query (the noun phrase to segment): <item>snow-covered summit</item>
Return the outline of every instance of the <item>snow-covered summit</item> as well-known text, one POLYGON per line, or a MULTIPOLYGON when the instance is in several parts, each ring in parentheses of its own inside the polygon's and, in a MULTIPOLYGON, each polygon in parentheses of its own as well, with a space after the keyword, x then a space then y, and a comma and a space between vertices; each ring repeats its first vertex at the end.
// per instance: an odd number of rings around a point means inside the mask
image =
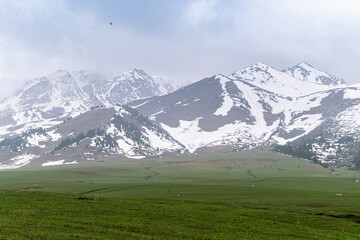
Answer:
POLYGON ((324 85, 333 86, 338 86, 342 85, 347 86, 346 82, 342 79, 331 75, 325 72, 315 68, 309 64, 305 62, 301 62, 303 63, 298 64, 295 66, 284 69, 282 72, 286 73, 300 80, 324 85))
POLYGON ((151 76, 147 74, 144 70, 140 69, 138 69, 134 68, 132 71, 128 71, 123 73, 117 77, 116 78, 117 80, 122 81, 128 80, 132 81, 136 81, 138 79, 142 79, 151 78, 151 76))
POLYGON ((137 99, 146 98, 154 96, 166 94, 174 90, 171 83, 162 78, 156 77, 155 78, 148 74, 144 71, 139 69, 135 69, 124 73, 114 78, 107 81, 101 90, 101 94, 100 98, 103 100, 106 105, 110 105, 123 104, 137 99))
POLYGON ((321 85, 316 83, 309 82, 305 82, 286 73, 278 70, 274 68, 263 63, 256 63, 256 64, 236 71, 232 73, 229 77, 234 80, 242 80, 250 83, 258 87, 262 88, 266 90, 285 97, 297 97, 328 89, 328 86, 321 85))
POLYGON ((65 119, 76 116, 91 109, 93 107, 102 105, 111 106, 118 104, 123 104, 129 101, 167 93, 173 89, 164 87, 165 80, 159 84, 149 75, 142 70, 134 69, 133 71, 122 74, 118 78, 107 79, 101 74, 83 70, 70 73, 65 70, 59 70, 46 76, 34 78, 26 82, 23 88, 19 89, 14 95, 0 102, 0 137, 9 134, 15 134, 10 129, 17 127, 19 133, 33 127, 50 127, 65 119))
POLYGON ((115 78, 118 81, 123 81, 132 82, 135 84, 140 81, 147 82, 151 85, 154 85, 154 89, 156 89, 156 94, 154 95, 159 95, 166 94, 170 92, 174 91, 175 87, 171 82, 170 80, 160 76, 154 76, 150 75, 143 70, 135 68, 131 71, 126 72, 115 78))

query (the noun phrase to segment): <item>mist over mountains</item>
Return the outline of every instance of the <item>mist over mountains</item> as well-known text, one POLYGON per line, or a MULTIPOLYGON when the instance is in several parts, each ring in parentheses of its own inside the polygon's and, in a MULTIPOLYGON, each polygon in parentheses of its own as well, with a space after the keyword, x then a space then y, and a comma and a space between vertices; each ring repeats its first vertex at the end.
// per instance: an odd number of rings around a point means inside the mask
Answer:
POLYGON ((83 161, 103 161, 109 158, 119 157, 138 158, 161 156, 165 154, 184 154, 210 150, 223 151, 232 151, 276 144, 305 142, 308 150, 321 162, 340 162, 345 161, 341 154, 351 154, 358 140, 360 129, 360 85, 347 85, 344 80, 317 69, 306 63, 302 63, 280 71, 262 63, 257 63, 251 66, 235 71, 229 75, 217 74, 178 89, 174 84, 158 76, 152 76, 139 69, 124 73, 112 79, 107 79, 102 75, 85 71, 71 72, 60 70, 47 76, 31 80, 11 97, 2 101, 0 105, 1 169, 15 168, 25 166, 43 166, 69 164, 77 164, 83 161))

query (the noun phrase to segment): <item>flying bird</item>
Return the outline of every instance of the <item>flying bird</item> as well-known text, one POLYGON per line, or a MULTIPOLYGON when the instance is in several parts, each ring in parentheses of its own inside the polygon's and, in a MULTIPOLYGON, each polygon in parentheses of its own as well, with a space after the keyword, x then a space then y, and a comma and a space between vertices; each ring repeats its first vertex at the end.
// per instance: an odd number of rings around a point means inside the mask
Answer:
POLYGON ((112 22, 110 22, 110 25, 112 25, 112 22))

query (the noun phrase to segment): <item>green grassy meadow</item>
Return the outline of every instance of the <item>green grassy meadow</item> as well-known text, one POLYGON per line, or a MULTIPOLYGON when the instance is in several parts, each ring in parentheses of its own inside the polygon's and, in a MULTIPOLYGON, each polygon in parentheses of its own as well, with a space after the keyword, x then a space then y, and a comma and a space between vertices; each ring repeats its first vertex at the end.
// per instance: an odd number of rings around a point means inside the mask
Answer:
POLYGON ((339 176, 330 176, 330 170, 301 159, 297 159, 264 150, 254 150, 216 155, 195 155, 139 160, 128 160, 101 162, 90 162, 85 165, 52 167, 37 169, 4 171, 0 171, 0 232, 0 239, 360 239, 360 183, 354 180, 360 179, 360 173, 344 169, 338 169, 339 176))

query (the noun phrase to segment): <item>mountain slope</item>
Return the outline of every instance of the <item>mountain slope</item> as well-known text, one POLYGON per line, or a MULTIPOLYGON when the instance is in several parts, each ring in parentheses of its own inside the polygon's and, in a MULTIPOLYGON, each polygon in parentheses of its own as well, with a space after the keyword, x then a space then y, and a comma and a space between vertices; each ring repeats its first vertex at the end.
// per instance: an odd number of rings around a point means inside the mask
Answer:
POLYGON ((281 105, 288 105, 291 100, 259 88, 245 81, 238 80, 234 81, 222 75, 217 75, 202 80, 167 95, 132 102, 130 105, 159 123, 176 139, 188 148, 189 151, 194 151, 200 147, 217 145, 242 147, 259 144, 266 141, 277 127, 286 120, 281 105))
POLYGON ((84 161, 102 160, 108 158, 113 155, 118 157, 120 156, 130 158, 141 158, 166 154, 173 154, 183 150, 183 146, 173 138, 170 134, 147 118, 141 115, 135 110, 127 106, 118 106, 107 108, 102 107, 94 109, 62 123, 50 129, 32 129, 18 136, 4 139, 0 143, 0 148, 1 156, 8 156, 6 160, 0 162, 0 169, 9 169, 21 167, 30 164, 38 166, 46 166, 68 164, 75 164, 84 161))
MULTIPOLYGON (((337 119, 339 114, 350 109, 360 103, 360 93, 358 88, 354 87, 335 88, 299 80, 266 66, 262 65, 258 67, 252 67, 239 72, 237 77, 228 78, 222 75, 218 75, 204 79, 167 95, 132 102, 129 104, 159 123, 176 139, 184 145, 192 152, 202 147, 229 146, 237 149, 265 144, 277 143, 284 144, 307 135, 318 128, 322 128, 337 119), (300 84, 301 88, 295 88, 293 84, 288 88, 285 82, 300 84), (274 93, 268 90, 274 87, 283 89, 274 93), (297 97, 289 97, 288 92, 297 93, 297 97), (254 75, 254 79, 243 77, 247 74, 254 75), (300 95, 301 91, 307 94, 300 95), (244 76, 239 77, 240 72, 244 76), (314 85, 320 87, 314 89, 314 85), (279 84, 284 84, 281 88, 279 84)), ((352 132, 348 126, 346 131, 352 132)))
POLYGON ((29 81, 24 89, 18 92, 16 96, 2 102, 0 106, 1 131, 0 148, 6 160, 1 168, 19 167, 34 161, 39 164, 52 165, 53 160, 63 164, 109 158, 117 155, 135 158, 160 156, 164 154, 176 154, 188 151, 192 153, 214 147, 230 150, 238 150, 273 144, 302 143, 306 142, 307 150, 322 157, 323 162, 336 150, 351 155, 355 154, 346 149, 355 148, 355 143, 360 140, 360 123, 357 119, 360 103, 360 89, 359 85, 349 86, 336 77, 326 77, 325 73, 302 63, 282 72, 264 64, 259 63, 252 66, 236 71, 228 77, 220 74, 209 77, 174 91, 167 81, 147 74, 143 71, 135 69, 116 78, 107 80, 99 75, 84 71, 69 73, 61 71, 49 76, 29 81), (114 106, 119 102, 127 102, 132 108, 125 106, 114 106), (300 77, 300 67, 308 72, 300 77))

